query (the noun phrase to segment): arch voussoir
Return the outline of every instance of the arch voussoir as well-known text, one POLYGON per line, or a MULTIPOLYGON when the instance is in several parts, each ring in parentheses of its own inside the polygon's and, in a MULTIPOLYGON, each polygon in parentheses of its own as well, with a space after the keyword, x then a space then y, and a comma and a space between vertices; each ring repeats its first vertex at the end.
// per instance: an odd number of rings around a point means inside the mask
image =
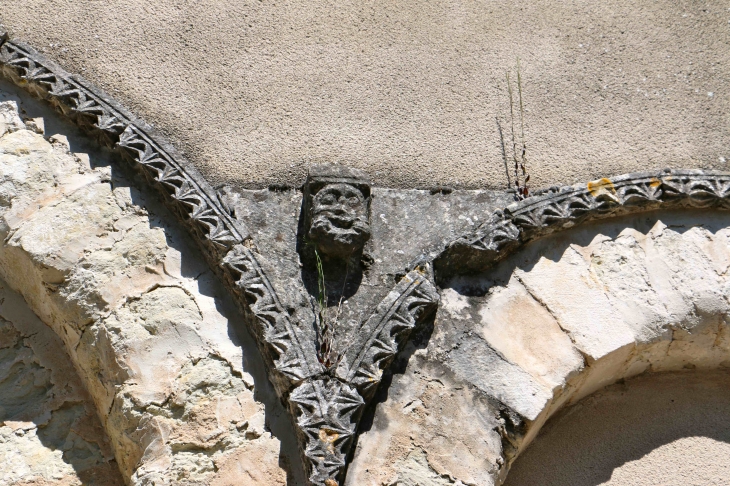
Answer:
POLYGON ((135 189, 98 153, 93 168, 86 154, 72 154, 64 136, 45 137, 21 123, 16 102, 4 102, 0 108, 11 115, 0 134, 0 185, 3 191, 0 212, 0 276, 26 299, 31 309, 59 335, 93 401, 111 445, 123 477, 128 484, 206 484, 255 477, 263 478, 261 484, 282 484, 286 474, 278 467, 279 442, 264 430, 264 406, 253 398, 253 379, 242 368, 241 350, 229 339, 228 321, 215 302, 222 297, 204 260, 187 242, 178 228, 166 221, 165 208, 135 189), (230 467, 244 448, 249 455, 249 470, 230 467), (218 471, 225 471, 226 478, 219 478, 218 471))

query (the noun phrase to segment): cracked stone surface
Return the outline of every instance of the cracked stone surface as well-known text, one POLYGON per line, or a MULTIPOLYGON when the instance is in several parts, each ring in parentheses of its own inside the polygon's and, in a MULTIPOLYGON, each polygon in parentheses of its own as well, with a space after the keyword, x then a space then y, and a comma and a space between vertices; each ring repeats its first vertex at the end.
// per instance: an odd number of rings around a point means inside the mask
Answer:
POLYGON ((17 127, 17 106, 13 101, 0 103, 0 115, 10 120, 0 138, 0 275, 27 300, 31 309, 58 335, 92 401, 110 440, 106 452, 116 458, 124 482, 135 485, 188 484, 229 484, 256 480, 256 484, 284 484, 288 473, 279 466, 280 444, 268 431, 263 403, 254 398, 254 379, 245 369, 240 343, 228 323, 235 312, 205 263, 159 204, 145 196, 109 165, 99 165, 84 154, 72 154, 65 136, 45 137, 33 130, 17 127))

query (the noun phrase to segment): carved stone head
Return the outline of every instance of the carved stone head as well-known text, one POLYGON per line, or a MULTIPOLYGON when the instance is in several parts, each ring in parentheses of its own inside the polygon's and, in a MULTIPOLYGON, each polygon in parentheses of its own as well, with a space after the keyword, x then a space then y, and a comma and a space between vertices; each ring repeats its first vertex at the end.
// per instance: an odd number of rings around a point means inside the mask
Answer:
POLYGON ((320 253, 339 258, 346 258, 362 249, 371 234, 369 218, 370 200, 370 185, 366 175, 362 172, 354 169, 336 165, 314 166, 310 171, 305 190, 308 225, 307 238, 315 244, 320 253))

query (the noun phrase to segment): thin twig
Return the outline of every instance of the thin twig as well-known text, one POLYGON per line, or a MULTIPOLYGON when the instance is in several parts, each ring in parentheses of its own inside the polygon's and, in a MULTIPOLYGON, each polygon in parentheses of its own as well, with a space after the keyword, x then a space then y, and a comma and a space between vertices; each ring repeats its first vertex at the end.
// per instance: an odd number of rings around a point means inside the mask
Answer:
POLYGON ((530 178, 526 168, 526 141, 524 133, 524 111, 522 95, 521 76, 519 57, 517 59, 517 75, 518 83, 519 105, 520 110, 521 138, 522 143, 521 160, 521 164, 522 174, 524 178, 523 197, 528 197, 528 190, 529 192, 528 183, 530 178))
POLYGON ((506 73, 506 77, 510 104, 510 114, 512 145, 512 156, 514 163, 514 167, 516 195, 517 200, 523 200, 529 196, 529 185, 530 176, 527 170, 526 145, 526 140, 524 130, 524 107, 522 94, 521 69, 519 58, 517 58, 517 81, 520 124, 520 131, 519 142, 515 131, 514 98, 509 72, 506 73), (521 150, 518 155, 518 144, 521 150))
POLYGON ((512 135, 512 152, 514 164, 515 178, 515 184, 518 196, 521 200, 521 191, 519 173, 519 163, 516 150, 517 145, 515 133, 514 121, 513 94, 509 72, 506 75, 510 105, 511 137, 512 135))
POLYGON ((326 288, 324 280, 324 274, 322 262, 318 252, 315 247, 315 253, 317 265, 318 276, 318 280, 319 300, 320 306, 323 306, 323 303, 326 302, 326 288))
POLYGON ((318 297, 319 311, 319 321, 318 330, 320 341, 319 349, 317 349, 318 359, 325 367, 329 367, 329 357, 331 350, 331 342, 330 333, 328 328, 326 312, 328 300, 326 294, 326 286, 322 262, 316 247, 315 250, 315 255, 317 263, 318 281, 318 287, 319 293, 318 297))
POLYGON ((500 144, 504 166, 507 179, 507 189, 511 189, 512 185, 509 170, 509 166, 502 127, 498 117, 495 117, 495 120, 497 127, 500 140, 500 144))

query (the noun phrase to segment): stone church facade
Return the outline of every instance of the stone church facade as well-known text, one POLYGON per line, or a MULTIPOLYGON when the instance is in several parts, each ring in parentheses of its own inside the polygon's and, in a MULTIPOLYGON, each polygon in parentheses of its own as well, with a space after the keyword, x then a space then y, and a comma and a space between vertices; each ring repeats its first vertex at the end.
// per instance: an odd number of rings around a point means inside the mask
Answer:
MULTIPOLYGON (((523 57, 517 85, 494 85, 519 101, 518 119, 497 113, 489 129, 462 110, 482 101, 473 84, 463 87, 468 104, 426 95, 423 107, 404 85, 384 96, 384 73, 375 69, 372 84, 348 92, 349 65, 333 77, 351 97, 368 95, 349 110, 319 90, 325 60, 300 73, 306 84, 296 93, 318 98, 317 107, 298 99, 266 76, 289 81, 286 59, 270 65, 257 57, 243 77, 244 106, 256 120, 247 133, 226 108, 199 107, 207 65, 197 59, 201 71, 179 76, 179 66, 169 67, 174 96, 148 88, 144 66, 118 82, 95 61, 87 73, 71 71, 81 53, 64 26, 58 29, 71 54, 30 44, 29 15, 43 8, 40 1, 0 13, 10 30, 0 34, 0 485, 337 485, 723 484, 730 475, 730 429, 727 425, 730 354, 730 180, 727 123, 730 35, 715 24, 730 13, 693 5, 627 9, 627 16, 580 12, 591 42, 617 35, 605 63, 587 62, 602 100, 612 97, 625 123, 618 129, 600 116, 585 115, 590 134, 578 134, 585 152, 568 140, 563 126, 530 127, 541 108, 522 108, 523 89, 537 106, 553 97, 545 68, 576 63, 574 52, 551 53, 548 39, 583 35, 579 30, 540 27, 545 39, 537 58, 523 57), (650 52, 672 55, 663 21, 676 14, 681 42, 702 47, 701 72, 671 79, 660 89, 630 77, 601 93, 617 58, 634 68, 621 28, 636 36, 641 15, 652 20, 650 52), (373 122, 379 95, 398 107, 404 98, 419 113, 392 109, 373 122), (478 168, 475 133, 495 138, 478 168), (281 119, 276 99, 312 116, 281 119), (563 150, 580 161, 571 169, 555 168, 564 157, 550 150, 563 150), (704 78, 701 94, 677 92, 704 78), (428 141, 405 126, 420 123, 428 141), (625 83, 643 85, 632 98, 625 83), (560 139, 556 149, 544 144, 551 135, 560 139), (189 99, 180 79, 193 81, 189 99), (199 133, 184 136, 191 121, 199 133), (448 127, 428 117, 442 114, 448 127), (220 157, 242 157, 225 166, 220 157), (590 161, 605 152, 607 163, 590 161), (603 120, 605 133, 592 127, 603 120), (624 146, 635 135, 636 148, 624 146)), ((402 49, 414 38, 428 51, 414 6, 399 10, 409 37, 390 29, 402 49)), ((446 2, 431 6, 468 31, 479 14, 461 11, 475 7, 446 2)), ((424 93, 440 82, 434 66, 455 62, 448 50, 433 55, 420 86, 424 93)), ((467 65, 488 44, 464 41, 460 33, 450 45, 467 65)), ((242 76, 229 57, 214 57, 223 86, 242 76)), ((405 75, 425 72, 388 50, 384 71, 399 73, 390 63, 401 60, 405 75)), ((325 32, 365 49, 380 50, 354 32, 325 32)), ((359 23, 392 28, 384 5, 359 23)), ((142 23, 155 24, 153 7, 131 2, 126 11, 146 10, 142 23)), ((471 74, 458 71, 442 84, 450 91, 471 74)), ((665 59, 640 67, 662 79, 665 59)), ((282 15, 282 25, 299 22, 272 5, 263 11, 282 15)), ((228 32, 231 7, 220 7, 221 28, 228 32)), ((266 34, 284 35, 281 25, 267 24, 266 34)), ((164 42, 149 44, 150 54, 166 49, 164 42)), ((238 18, 243 33, 258 25, 238 18)), ((261 21, 259 6, 242 9, 261 21)), ((312 20, 312 31, 335 23, 312 20)), ((172 61, 190 61, 196 54, 184 53, 172 61)), ((480 8, 524 8, 512 3, 480 8)), ((327 37, 317 41, 339 53, 327 37)), ((223 39, 217 49, 234 49, 223 39)))

